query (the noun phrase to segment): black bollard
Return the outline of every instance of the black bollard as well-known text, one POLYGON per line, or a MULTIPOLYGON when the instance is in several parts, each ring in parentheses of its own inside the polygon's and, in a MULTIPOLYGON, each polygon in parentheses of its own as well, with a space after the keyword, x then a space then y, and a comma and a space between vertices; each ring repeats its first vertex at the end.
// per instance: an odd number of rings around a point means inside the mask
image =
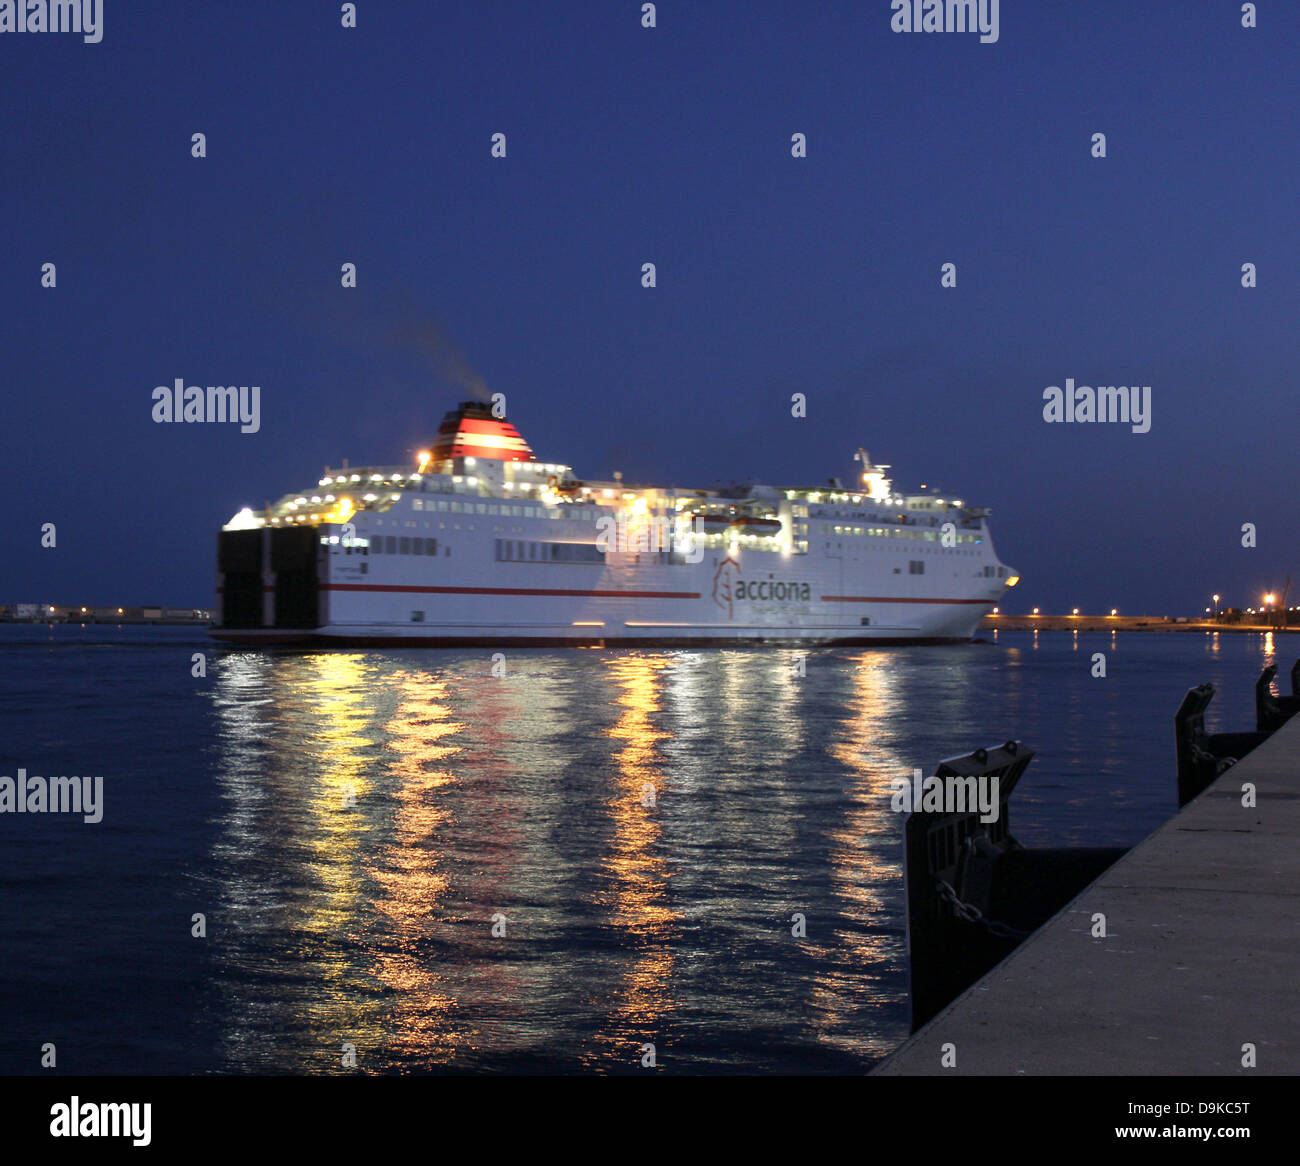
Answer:
POLYGON ((1188 691, 1175 715, 1178 802, 1180 809, 1203 792, 1218 776, 1269 737, 1269 732, 1207 734, 1204 727, 1204 712, 1216 693, 1212 684, 1203 684, 1188 691))
POLYGON ((913 1033, 1010 953, 1029 933, 1041 926, 1126 852, 1120 848, 1026 849, 1013 838, 1009 827, 1008 800, 1034 753, 1013 740, 1001 746, 942 761, 930 781, 997 780, 997 816, 986 823, 967 797, 964 809, 914 810, 905 823, 905 874, 907 890, 912 1029, 913 1033))
MULTIPOLYGON (((1276 665, 1269 665, 1263 669, 1255 687, 1257 726, 1257 732, 1273 732, 1300 709, 1300 696, 1288 696, 1274 695, 1272 691, 1272 683, 1277 671, 1276 665)), ((1292 683, 1295 684, 1295 668, 1292 670, 1292 683)))

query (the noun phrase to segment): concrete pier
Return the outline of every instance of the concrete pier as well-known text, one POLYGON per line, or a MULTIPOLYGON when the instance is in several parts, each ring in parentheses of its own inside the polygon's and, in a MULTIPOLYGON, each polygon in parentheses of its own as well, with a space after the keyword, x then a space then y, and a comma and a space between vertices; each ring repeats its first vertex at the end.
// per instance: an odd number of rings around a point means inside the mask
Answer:
MULTIPOLYGON (((1012 953, 873 1070, 878 1075, 1292 1075, 1300 1073, 1300 716, 1295 717, 1124 857, 1012 953), (1093 938, 1093 916, 1104 913, 1107 937, 1093 938), (1255 808, 1243 808, 1242 785, 1255 785, 1255 808), (1243 1045, 1254 1045, 1255 1069, 1243 1066, 1243 1045), (954 1046, 955 1065, 946 1068, 941 1062, 946 1044, 954 1046)), ((1172 800, 1174 779, 1171 748, 1169 783, 1172 800)))
POLYGON ((981 635, 995 631, 1067 631, 1090 632, 1102 631, 1185 632, 1261 633, 1274 632, 1300 633, 1300 617, 1293 614, 1289 618, 1278 613, 1270 623, 1263 617, 1249 616, 1218 621, 1202 619, 1155 616, 1137 616, 994 614, 989 613, 980 621, 979 630, 981 635), (1289 625, 1285 624, 1285 617, 1293 620, 1289 625))

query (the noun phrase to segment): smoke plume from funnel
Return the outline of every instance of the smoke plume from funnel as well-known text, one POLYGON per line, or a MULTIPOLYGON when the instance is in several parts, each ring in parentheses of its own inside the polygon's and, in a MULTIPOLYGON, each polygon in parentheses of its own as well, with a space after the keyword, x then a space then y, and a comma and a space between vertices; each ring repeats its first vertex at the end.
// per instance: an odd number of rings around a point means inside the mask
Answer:
POLYGON ((463 351, 450 337, 431 312, 423 308, 408 297, 401 297, 384 313, 390 316, 386 334, 387 341, 395 350, 413 356, 426 365, 435 376, 483 403, 490 403, 490 395, 484 378, 473 366, 463 351))

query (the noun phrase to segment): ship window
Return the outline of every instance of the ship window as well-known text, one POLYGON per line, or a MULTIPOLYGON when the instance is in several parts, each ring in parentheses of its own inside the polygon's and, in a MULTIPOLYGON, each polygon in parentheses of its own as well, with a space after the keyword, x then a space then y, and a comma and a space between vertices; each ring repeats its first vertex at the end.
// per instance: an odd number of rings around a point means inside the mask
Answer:
POLYGON ((424 538, 425 548, 425 554, 429 556, 436 556, 437 552, 437 542, 436 538, 424 538))
POLYGON ((925 562, 922 560, 913 560, 909 562, 909 574, 916 575, 923 574, 925 569, 925 562))
POLYGON ((425 614, 423 610, 411 611, 411 622, 423 622, 425 614))
POLYGON ((404 554, 410 554, 410 538, 406 536, 401 536, 399 540, 399 553, 404 554))
POLYGON ((376 537, 373 542, 374 549, 376 554, 382 554, 382 547, 383 539, 380 537, 376 537))
POLYGON ((385 548, 385 553, 391 555, 397 553, 397 536, 384 536, 385 548))
POLYGON ((417 555, 422 555, 424 552, 424 540, 418 536, 411 539, 411 553, 417 555))
POLYGON ((415 510, 423 510, 423 504, 422 500, 418 499, 413 499, 412 505, 415 510))

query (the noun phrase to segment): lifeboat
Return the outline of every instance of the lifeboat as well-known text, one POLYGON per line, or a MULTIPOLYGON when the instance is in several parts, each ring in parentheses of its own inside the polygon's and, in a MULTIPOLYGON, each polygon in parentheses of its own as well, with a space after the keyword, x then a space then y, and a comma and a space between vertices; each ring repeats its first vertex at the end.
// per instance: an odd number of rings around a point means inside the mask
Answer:
POLYGON ((585 484, 575 479, 567 478, 562 480, 550 474, 547 478, 547 486, 556 493, 565 496, 571 496, 577 494, 585 484))

